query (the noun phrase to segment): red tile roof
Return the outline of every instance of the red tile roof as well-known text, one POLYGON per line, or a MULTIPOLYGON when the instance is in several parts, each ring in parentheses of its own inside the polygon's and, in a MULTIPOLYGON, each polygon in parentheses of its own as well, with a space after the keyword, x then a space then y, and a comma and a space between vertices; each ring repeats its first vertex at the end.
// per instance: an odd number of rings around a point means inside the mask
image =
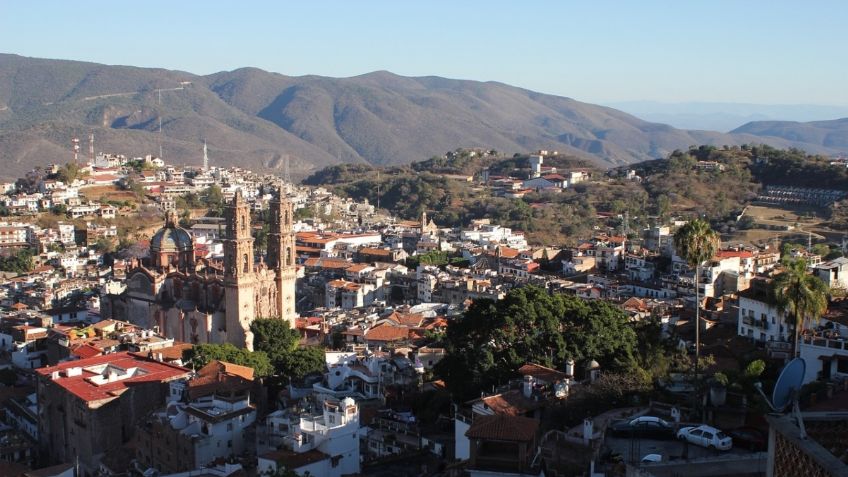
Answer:
POLYGON ((565 379, 569 376, 566 373, 550 368, 533 363, 528 363, 519 368, 518 372, 524 376, 532 376, 548 383, 554 383, 565 379))
POLYGON ((127 389, 129 384, 152 382, 165 382, 188 375, 189 369, 148 359, 140 355, 123 352, 74 361, 61 363, 57 365, 36 369, 38 374, 49 379, 54 371, 66 371, 71 368, 82 368, 82 373, 77 376, 67 377, 64 372, 57 378, 53 382, 86 402, 114 399, 127 389), (138 368, 145 372, 135 376, 98 385, 92 382, 90 378, 101 375, 88 369, 95 366, 104 364, 123 369, 138 368))
POLYGON ((401 326, 382 325, 370 329, 365 334, 366 340, 373 341, 399 341, 408 339, 409 335, 409 330, 407 327, 401 326))

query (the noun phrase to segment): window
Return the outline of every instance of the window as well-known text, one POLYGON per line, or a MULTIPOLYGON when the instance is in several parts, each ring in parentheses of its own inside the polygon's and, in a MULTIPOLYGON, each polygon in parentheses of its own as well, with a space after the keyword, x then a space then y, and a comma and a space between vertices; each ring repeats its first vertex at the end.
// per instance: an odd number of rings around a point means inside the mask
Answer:
POLYGON ((690 435, 694 437, 700 437, 705 433, 701 430, 697 430, 697 429, 690 432, 690 435))

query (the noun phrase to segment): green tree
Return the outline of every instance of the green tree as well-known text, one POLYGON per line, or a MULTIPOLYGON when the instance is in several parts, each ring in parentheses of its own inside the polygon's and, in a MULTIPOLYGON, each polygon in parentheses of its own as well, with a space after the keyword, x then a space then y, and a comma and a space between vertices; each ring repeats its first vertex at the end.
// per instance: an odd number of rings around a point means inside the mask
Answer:
POLYGON ((266 353, 261 351, 252 351, 242 348, 238 348, 228 342, 224 344, 200 344, 184 351, 183 358, 184 362, 189 363, 194 369, 200 369, 211 361, 218 360, 253 368, 256 376, 259 377, 270 376, 273 372, 273 367, 266 353))
POLYGON ((695 272, 695 309, 696 313, 695 322, 695 373, 697 377, 700 354, 700 309, 701 305, 699 293, 700 277, 699 270, 702 263, 713 258, 720 247, 720 239, 717 233, 711 229, 709 223, 701 219, 694 219, 683 226, 674 234, 674 243, 677 254, 686 260, 695 272))
POLYGON ((264 351, 272 361, 276 359, 278 355, 288 353, 297 348, 300 340, 300 336, 297 330, 291 328, 288 321, 279 319, 269 318, 257 318, 250 325, 250 329, 253 334, 253 346, 256 351, 264 351))
POLYGON ((529 361, 556 368, 569 357, 580 363, 595 359, 606 369, 615 370, 630 369, 633 365, 633 351, 636 345, 636 335, 623 311, 604 301, 586 302, 576 297, 559 294, 550 295, 540 287, 528 286, 510 291, 503 300, 476 300, 462 317, 450 323, 444 338, 447 355, 437 366, 436 373, 444 379, 450 391, 459 398, 470 398, 485 389, 514 377, 519 367, 529 361))
POLYGON ((827 285, 817 277, 807 273, 806 261, 801 258, 796 260, 784 260, 784 271, 776 276, 773 281, 773 293, 780 312, 788 312, 791 317, 794 327, 793 356, 797 355, 800 332, 807 320, 815 322, 826 312, 828 304, 827 296, 829 292, 827 285))
POLYGON ((0 271, 11 272, 21 274, 30 272, 33 267, 33 252, 29 249, 22 249, 5 256, 0 256, 0 271))
POLYGON ((297 330, 291 328, 288 321, 279 319, 267 318, 261 318, 253 321, 250 327, 254 336, 253 345, 255 350, 266 353, 277 373, 295 379, 300 379, 304 376, 313 372, 320 372, 324 370, 325 362, 324 349, 316 346, 299 347, 300 335, 297 330))
POLYGON ((221 188, 214 183, 200 194, 200 201, 209 208, 209 214, 213 216, 219 216, 223 215, 223 210, 225 201, 221 188))

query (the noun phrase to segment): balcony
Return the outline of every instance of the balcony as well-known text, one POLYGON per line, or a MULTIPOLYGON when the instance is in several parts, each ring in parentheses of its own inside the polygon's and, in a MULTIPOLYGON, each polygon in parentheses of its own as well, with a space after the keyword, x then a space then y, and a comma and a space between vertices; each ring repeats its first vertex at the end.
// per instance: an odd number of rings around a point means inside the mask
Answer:
POLYGON ((801 339, 802 344, 838 351, 848 351, 848 340, 844 339, 845 338, 832 339, 816 336, 803 336, 801 339))
POLYGON ((742 316, 742 323, 745 325, 754 327, 759 328, 763 330, 768 330, 770 327, 770 323, 766 320, 760 319, 756 319, 750 316, 742 316))

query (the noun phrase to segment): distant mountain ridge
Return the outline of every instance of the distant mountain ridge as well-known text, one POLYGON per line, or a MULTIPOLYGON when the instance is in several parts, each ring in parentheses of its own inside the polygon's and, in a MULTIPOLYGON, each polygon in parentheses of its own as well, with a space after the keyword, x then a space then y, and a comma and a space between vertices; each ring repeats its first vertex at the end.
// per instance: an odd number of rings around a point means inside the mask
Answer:
POLYGON ((766 138, 778 138, 798 143, 812 145, 837 151, 848 154, 848 117, 834 120, 805 122, 783 121, 758 121, 750 122, 732 131, 736 134, 752 134, 766 138))
POLYGON ((408 163, 462 147, 480 146, 510 153, 549 148, 592 160, 604 168, 665 156, 670 151, 696 144, 724 145, 763 142, 779 147, 811 145, 811 152, 835 153, 832 147, 744 133, 725 134, 708 131, 688 131, 642 120, 618 110, 496 83, 446 79, 438 77, 405 77, 382 71, 349 78, 312 76, 292 77, 248 67, 204 76, 179 71, 0 55, 0 175, 13 178, 38 164, 68 161, 72 136, 85 140, 93 131, 96 150, 137 155, 158 153, 161 140, 165 161, 200 165, 202 140, 208 141, 211 163, 280 172, 288 161, 293 174, 301 175, 333 163, 367 163, 378 165, 408 163), (163 134, 158 133, 160 116, 163 134))

